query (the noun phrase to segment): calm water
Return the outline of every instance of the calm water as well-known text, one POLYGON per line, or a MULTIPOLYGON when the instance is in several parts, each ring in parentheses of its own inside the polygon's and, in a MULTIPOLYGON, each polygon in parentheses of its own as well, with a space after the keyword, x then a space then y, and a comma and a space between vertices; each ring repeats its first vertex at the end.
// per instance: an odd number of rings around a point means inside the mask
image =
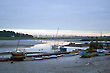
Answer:
MULTIPOLYGON (((19 49, 23 49, 24 51, 24 48, 26 52, 46 52, 51 53, 49 52, 53 52, 55 51, 51 49, 51 46, 54 44, 65 45, 73 41, 74 42, 79 43, 84 43, 79 41, 80 40, 70 40, 72 41, 68 40, 56 40, 58 41, 50 40, 20 40, 19 46, 18 47, 19 49)), ((16 50, 18 42, 18 40, 0 40, 0 53, 3 52, 8 52, 16 50)), ((71 51, 75 49, 86 49, 89 47, 66 47, 67 49, 67 51, 71 51)), ((1 56, 3 57, 2 54, 1 56)))

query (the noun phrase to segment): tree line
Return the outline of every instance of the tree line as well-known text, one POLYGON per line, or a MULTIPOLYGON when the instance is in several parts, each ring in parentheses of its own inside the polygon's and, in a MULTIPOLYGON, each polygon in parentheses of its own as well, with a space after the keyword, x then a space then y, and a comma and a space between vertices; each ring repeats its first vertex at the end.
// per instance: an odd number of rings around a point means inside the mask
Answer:
POLYGON ((2 30, 4 31, 0 31, 0 37, 28 37, 32 38, 33 36, 28 34, 20 33, 15 33, 14 31, 10 31, 2 30))

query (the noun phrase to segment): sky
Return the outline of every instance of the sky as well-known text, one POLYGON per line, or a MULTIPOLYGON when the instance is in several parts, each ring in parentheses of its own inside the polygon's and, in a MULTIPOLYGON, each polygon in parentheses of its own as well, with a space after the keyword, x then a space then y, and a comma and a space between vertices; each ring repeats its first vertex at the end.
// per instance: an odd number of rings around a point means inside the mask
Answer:
POLYGON ((63 34, 83 35, 98 35, 102 32, 105 35, 110 35, 110 4, 110 0, 0 0, 0 29, 11 29, 19 32, 23 32, 33 34, 41 33, 44 34, 50 34, 53 32, 54 34, 59 26, 59 31, 63 34))

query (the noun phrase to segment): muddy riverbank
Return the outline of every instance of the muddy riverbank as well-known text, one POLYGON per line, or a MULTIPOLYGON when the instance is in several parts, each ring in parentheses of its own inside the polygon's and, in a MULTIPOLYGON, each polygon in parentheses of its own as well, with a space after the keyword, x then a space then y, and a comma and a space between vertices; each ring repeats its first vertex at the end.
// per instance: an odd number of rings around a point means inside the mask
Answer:
POLYGON ((9 62, 0 62, 0 73, 110 73, 110 66, 109 64, 110 60, 110 56, 104 56, 89 58, 79 58, 79 56, 72 56, 70 57, 62 57, 54 59, 51 59, 39 61, 24 61, 11 63, 9 62))

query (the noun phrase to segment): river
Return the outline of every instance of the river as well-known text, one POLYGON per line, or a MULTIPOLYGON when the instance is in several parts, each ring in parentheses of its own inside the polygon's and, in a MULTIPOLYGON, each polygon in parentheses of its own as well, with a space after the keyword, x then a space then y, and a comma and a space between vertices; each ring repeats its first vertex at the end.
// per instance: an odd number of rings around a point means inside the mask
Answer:
MULTIPOLYGON (((71 43, 69 42, 81 43, 85 43, 75 39, 72 40, 68 39, 62 39, 60 40, 21 40, 20 39, 19 44, 18 44, 18 40, 0 40, 0 53, 5 52, 10 52, 16 50, 17 46, 18 45, 18 49, 25 50, 27 52, 47 52, 48 53, 53 52, 55 51, 51 49, 51 46, 54 44, 65 45, 71 43)), ((67 48, 67 51, 71 51, 75 49, 86 49, 89 47, 64 47, 67 48)), ((0 57, 4 57, 4 55, 1 55, 0 57)), ((6 58, 6 55, 5 56, 6 58)))

